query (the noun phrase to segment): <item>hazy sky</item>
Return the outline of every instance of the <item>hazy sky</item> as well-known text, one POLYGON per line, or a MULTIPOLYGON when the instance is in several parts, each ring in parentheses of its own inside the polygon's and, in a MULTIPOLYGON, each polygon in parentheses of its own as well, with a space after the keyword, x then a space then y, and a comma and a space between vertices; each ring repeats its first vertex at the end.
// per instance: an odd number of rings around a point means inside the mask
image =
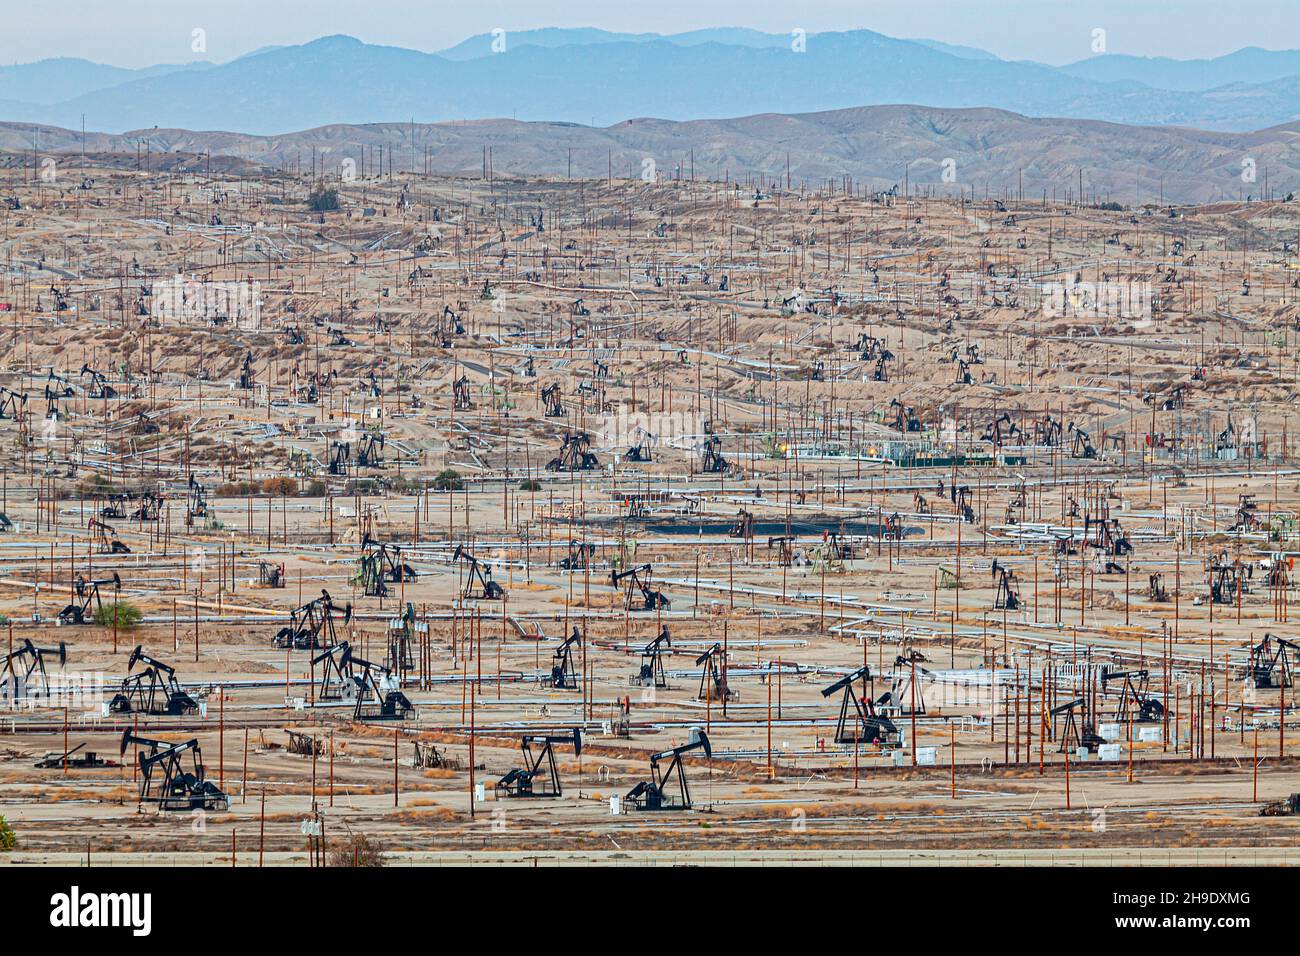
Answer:
POLYGON ((1108 52, 1186 58, 1214 56, 1252 45, 1273 49, 1300 48, 1300 0, 962 0, 810 0, 800 3, 753 0, 484 0, 454 4, 441 0, 17 0, 2 0, 4 30, 0 32, 0 63, 25 62, 51 56, 75 56, 128 67, 195 59, 228 60, 263 46, 299 43, 327 34, 346 33, 368 42, 396 45, 432 52, 496 27, 512 30, 549 26, 593 26, 617 31, 670 33, 712 26, 746 26, 774 33, 799 28, 812 32, 867 28, 898 37, 924 37, 984 48, 1004 57, 1060 64, 1089 56, 1093 29, 1106 29, 1108 52), (207 53, 191 52, 191 34, 196 27, 207 31, 207 53))

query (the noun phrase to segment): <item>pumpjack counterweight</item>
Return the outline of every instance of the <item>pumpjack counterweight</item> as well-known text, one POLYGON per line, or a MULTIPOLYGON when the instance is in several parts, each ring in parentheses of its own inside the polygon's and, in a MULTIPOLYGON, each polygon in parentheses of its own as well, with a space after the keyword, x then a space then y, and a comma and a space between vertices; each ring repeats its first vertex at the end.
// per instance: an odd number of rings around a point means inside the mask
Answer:
POLYGON ((84 624, 95 617, 95 611, 103 610, 104 602, 100 597, 99 590, 102 584, 113 584, 114 602, 122 588, 122 580, 114 570, 112 578, 104 578, 94 581, 88 581, 79 574, 73 584, 73 592, 77 598, 77 604, 70 604, 59 612, 59 624, 84 624))
POLYGON ((359 560, 358 576, 365 596, 386 597, 390 592, 389 585, 416 580, 419 574, 403 560, 402 549, 395 545, 377 542, 367 534, 362 543, 362 554, 359 560))
POLYGON ((1293 665, 1296 657, 1300 652, 1300 646, 1296 643, 1267 633, 1263 640, 1251 647, 1248 669, 1248 678, 1255 689, 1289 688, 1293 686, 1293 665))
POLYGON ((829 697, 837 693, 841 693, 841 704, 836 728, 835 741, 842 744, 887 743, 896 741, 899 735, 896 725, 886 716, 878 714, 866 685, 872 676, 869 666, 864 666, 822 690, 822 697, 829 697), (860 695, 856 688, 860 682, 862 690, 860 695))
MULTIPOLYGON (((335 633, 335 615, 337 608, 328 591, 322 589, 321 596, 295 609, 290 612, 291 623, 278 631, 273 641, 275 647, 310 650, 333 646, 337 641, 335 633)), ((349 603, 343 609, 342 623, 346 625, 352 619, 352 607, 349 603)))
POLYGON ((569 637, 563 641, 554 654, 549 680, 550 686, 555 689, 574 690, 578 689, 578 678, 573 660, 573 648, 581 646, 582 638, 579 629, 575 626, 569 637))
POLYGON ((67 645, 61 641, 57 647, 39 647, 29 639, 24 639, 18 648, 0 658, 0 700, 13 700, 20 697, 48 697, 52 691, 46 662, 47 658, 57 659, 60 669, 67 663, 67 645))
POLYGON ((696 750, 703 750, 706 757, 711 757, 711 745, 705 730, 692 728, 690 740, 685 744, 650 756, 651 779, 638 782, 624 797, 626 804, 639 811, 679 811, 692 809, 693 804, 683 762, 683 756, 696 750), (664 760, 668 761, 666 768, 662 767, 664 760))
POLYGON ((201 751, 197 738, 180 743, 159 740, 138 735, 128 730, 123 733, 119 752, 124 756, 128 747, 134 744, 144 749, 138 753, 139 779, 139 799, 141 803, 154 803, 160 811, 224 811, 229 809, 229 800, 226 794, 206 778, 201 751), (190 769, 186 770, 183 758, 187 753, 190 757, 190 769))
POLYGON ((696 664, 702 667, 697 699, 709 701, 727 701, 735 699, 737 695, 728 685, 725 668, 725 657, 720 643, 715 643, 696 659, 696 664))
POLYGON ((581 756, 582 742, 580 728, 575 727, 568 734, 526 735, 519 738, 525 766, 512 769, 497 782, 495 789, 499 795, 512 798, 559 797, 563 794, 562 785, 554 749, 555 745, 573 745, 575 757, 581 756))
POLYGON ((1060 705, 1050 710, 1053 736, 1060 741, 1058 752, 1063 753, 1076 751, 1081 749, 1094 753, 1105 741, 1095 730, 1084 698, 1078 698, 1060 705))
POLYGON ((492 580, 490 565, 481 561, 461 546, 457 544, 452 557, 453 562, 463 562, 468 570, 462 594, 463 599, 504 600, 507 592, 501 585, 492 580))
POLYGON ((415 706, 397 686, 397 681, 388 667, 351 655, 352 679, 356 687, 355 707, 353 717, 357 722, 391 721, 406 720, 414 714, 415 706))
POLYGON ((640 666, 638 674, 632 678, 632 683, 637 686, 666 689, 668 685, 663 660, 664 648, 672 646, 668 628, 665 624, 661 629, 659 635, 642 649, 640 666))
POLYGON ((120 690, 109 703, 110 713, 135 713, 151 715, 176 716, 196 714, 200 709, 198 703, 181 685, 172 666, 143 652, 142 645, 137 645, 128 659, 128 676, 124 678, 120 690), (134 674, 130 673, 138 662, 145 664, 145 670, 134 674))
POLYGON ((644 564, 621 571, 611 572, 610 583, 615 588, 623 588, 625 592, 625 607, 629 610, 654 610, 659 609, 668 610, 671 602, 663 592, 652 588, 649 583, 652 570, 651 564, 644 564))
POLYGON ((1101 684, 1104 693, 1112 682, 1122 681, 1120 696, 1116 712, 1116 719, 1121 723, 1130 721, 1143 722, 1157 722, 1163 720, 1165 713, 1165 707, 1163 702, 1150 694, 1149 689, 1150 675, 1147 669, 1117 671, 1113 670, 1104 670, 1101 676, 1101 684))

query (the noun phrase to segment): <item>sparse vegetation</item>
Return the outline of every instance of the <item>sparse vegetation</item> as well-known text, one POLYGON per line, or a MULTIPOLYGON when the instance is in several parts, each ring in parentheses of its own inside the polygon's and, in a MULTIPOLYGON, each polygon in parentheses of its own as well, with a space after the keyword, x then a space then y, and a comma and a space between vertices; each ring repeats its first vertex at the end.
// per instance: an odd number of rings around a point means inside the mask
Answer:
MULTIPOLYGON (((262 481, 247 481, 225 482, 216 487, 215 494, 218 498, 228 497, 269 496, 296 496, 299 492, 299 485, 297 479, 284 476, 268 478, 262 481)), ((324 494, 324 483, 319 481, 320 495, 324 494)))
POLYGON ((138 626, 143 616, 141 610, 135 605, 129 602, 108 602, 96 608, 93 619, 96 625, 110 628, 115 625, 120 630, 130 630, 138 626))
POLYGON ((307 198, 307 204, 312 211, 319 212, 334 211, 339 209, 338 194, 337 189, 325 187, 323 183, 318 183, 307 198))
POLYGON ((17 837, 15 832, 4 817, 0 815, 0 852, 8 852, 14 850, 17 845, 17 837))
POLYGON ((458 490, 462 490, 464 486, 461 476, 458 472, 453 469, 448 468, 443 470, 436 475, 433 482, 433 487, 437 490, 443 491, 458 490))
POLYGON ((287 496, 295 496, 298 492, 298 484, 295 478, 289 477, 276 477, 265 479, 262 483, 262 490, 266 495, 287 496))
POLYGON ((386 865, 385 853, 379 845, 361 833, 351 833, 344 843, 332 849, 329 855, 329 865, 337 867, 382 867, 386 865))

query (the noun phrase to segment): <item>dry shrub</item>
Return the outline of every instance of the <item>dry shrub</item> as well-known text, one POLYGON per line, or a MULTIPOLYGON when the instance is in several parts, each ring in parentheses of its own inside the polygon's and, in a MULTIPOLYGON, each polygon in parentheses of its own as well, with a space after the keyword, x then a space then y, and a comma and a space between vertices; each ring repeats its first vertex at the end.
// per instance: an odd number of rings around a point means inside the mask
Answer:
POLYGON ((328 865, 336 867, 382 867, 386 865, 385 855, 382 847, 361 833, 351 833, 347 840, 330 851, 328 865))
POLYGON ((395 814, 396 819, 402 822, 411 824, 441 822, 452 822, 460 819, 456 812, 446 807, 434 807, 426 809, 408 809, 395 814))

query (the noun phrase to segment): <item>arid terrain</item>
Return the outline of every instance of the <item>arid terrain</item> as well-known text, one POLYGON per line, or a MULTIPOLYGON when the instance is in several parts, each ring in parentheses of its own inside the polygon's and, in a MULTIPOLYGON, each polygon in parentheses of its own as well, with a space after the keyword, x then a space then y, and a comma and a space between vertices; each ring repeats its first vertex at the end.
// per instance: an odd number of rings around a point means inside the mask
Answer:
POLYGON ((1300 791, 1300 720, 1291 686, 1300 477, 1294 404, 1300 388, 1300 206, 1283 202, 1127 205, 988 189, 956 200, 838 180, 674 175, 510 178, 497 165, 460 177, 409 172, 412 157, 372 145, 350 166, 307 156, 166 160, 108 151, 0 169, 0 512, 0 810, 19 840, 7 862, 339 863, 377 849, 399 862, 1202 862, 1293 862, 1300 818, 1273 805, 1300 791))
POLYGON ((998 109, 885 105, 796 114, 768 113, 733 118, 680 121, 640 117, 602 127, 571 123, 490 119, 436 123, 336 123, 275 135, 155 127, 114 134, 27 123, 0 122, 0 167, 16 168, 81 162, 83 156, 120 169, 255 175, 278 171, 299 175, 394 174, 525 177, 544 176, 563 179, 692 181, 750 179, 797 191, 831 188, 859 193, 896 187, 914 196, 1018 199, 1090 205, 1106 202, 1130 204, 1201 203, 1285 198, 1300 171, 1294 148, 1295 122, 1246 132, 1214 131, 1177 126, 1139 126, 1088 120, 1023 115, 998 109))

